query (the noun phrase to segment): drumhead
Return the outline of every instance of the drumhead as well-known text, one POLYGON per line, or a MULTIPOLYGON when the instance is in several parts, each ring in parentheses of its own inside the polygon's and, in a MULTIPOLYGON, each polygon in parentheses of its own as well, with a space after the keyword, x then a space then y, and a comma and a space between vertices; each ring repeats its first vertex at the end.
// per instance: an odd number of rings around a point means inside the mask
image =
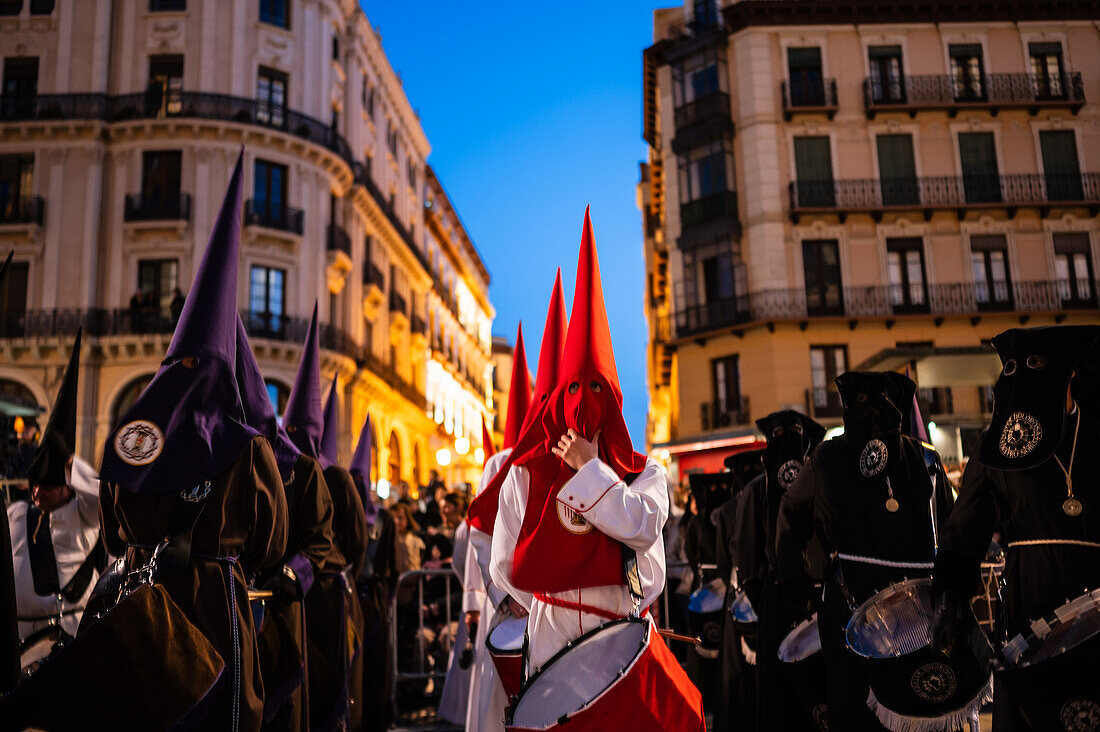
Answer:
POLYGON ((646 647, 650 625, 648 621, 618 620, 602 626, 583 636, 554 657, 528 682, 516 703, 511 724, 517 727, 540 729, 556 723, 563 717, 579 711, 603 694, 631 667, 646 647))
POLYGON ((742 591, 737 594, 732 603, 730 611, 731 615, 736 622, 743 623, 756 623, 758 618, 750 601, 745 592, 742 591))
POLYGON ((853 652, 866 658, 877 659, 894 658, 915 652, 929 645, 931 638, 931 624, 933 613, 930 578, 920 578, 897 583, 875 595, 856 610, 848 623, 846 635, 847 643, 853 652))
POLYGON ((815 613, 812 617, 802 622, 791 631, 782 642, 778 651, 778 656, 781 662, 788 663, 794 663, 802 661, 821 651, 821 646, 817 623, 817 614, 815 613))
POLYGON ((527 617, 519 618, 509 617, 497 625, 489 634, 486 640, 487 646, 492 652, 522 652, 524 637, 527 626, 527 617))
POLYGON ((1063 654, 1100 634, 1100 588, 1078 597, 1055 610, 1052 618, 1041 619, 1031 623, 1031 631, 1027 636, 1019 635, 1007 643, 1002 651, 1003 669, 1019 669, 1029 667, 1063 654))
POLYGON ((689 598, 688 609, 691 612, 701 614, 720 612, 723 604, 723 598, 708 587, 704 586, 696 590, 689 598))

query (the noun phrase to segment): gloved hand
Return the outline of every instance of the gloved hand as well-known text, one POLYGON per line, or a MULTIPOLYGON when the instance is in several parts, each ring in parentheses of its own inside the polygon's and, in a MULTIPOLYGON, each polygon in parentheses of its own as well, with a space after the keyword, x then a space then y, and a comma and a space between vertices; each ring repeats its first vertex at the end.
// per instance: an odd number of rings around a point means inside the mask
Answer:
POLYGON ((933 617, 931 623, 931 647, 933 651, 949 656, 953 653, 955 646, 961 635, 961 627, 965 605, 956 593, 949 591, 939 591, 934 598, 933 617))
POLYGON ((294 573, 287 565, 284 565, 281 571, 268 579, 261 585, 261 589, 268 590, 274 593, 276 597, 283 598, 289 600, 300 600, 302 596, 301 586, 294 573))

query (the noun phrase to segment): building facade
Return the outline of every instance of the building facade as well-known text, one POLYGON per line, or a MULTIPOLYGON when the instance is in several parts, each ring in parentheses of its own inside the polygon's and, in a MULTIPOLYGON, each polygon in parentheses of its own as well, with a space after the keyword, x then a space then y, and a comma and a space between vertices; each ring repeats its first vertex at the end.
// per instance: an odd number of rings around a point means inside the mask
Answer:
POLYGON ((681 471, 721 469, 721 457, 753 439, 753 421, 779 408, 795 408, 830 426, 840 425, 840 403, 832 380, 844 370, 908 370, 920 386, 920 400, 937 447, 948 463, 963 460, 991 413, 991 387, 1000 369, 988 339, 1006 328, 1061 323, 1098 323, 1096 262, 1100 251, 1100 4, 969 2, 946 17, 943 3, 921 0, 898 6, 862 0, 798 3, 696 1, 654 13, 654 44, 644 52, 644 131, 650 150, 638 184, 645 236, 650 408, 646 441, 681 471))
MULTIPOLYGON (((491 412, 488 333, 494 313, 487 296, 488 273, 426 162, 430 145, 374 30, 355 0, 16 0, 0 3, 0 250, 16 252, 2 295, 6 308, 0 340, 0 400, 48 409, 74 334, 80 325, 85 331, 78 452, 97 463, 112 426, 156 371, 242 145, 245 152, 245 196, 238 301, 260 365, 280 412, 290 388, 314 301, 320 309, 323 376, 336 379, 341 408, 340 458, 348 460, 368 412, 373 420, 377 479, 424 483, 440 449, 468 430, 469 412, 491 412), (431 364, 439 362, 430 335, 445 332, 453 347, 443 360, 471 374, 445 389, 431 364), (440 391, 465 411, 459 422, 436 419, 440 391), (449 306, 466 292, 465 322, 449 306)), ((452 481, 466 476, 449 468, 452 481)))

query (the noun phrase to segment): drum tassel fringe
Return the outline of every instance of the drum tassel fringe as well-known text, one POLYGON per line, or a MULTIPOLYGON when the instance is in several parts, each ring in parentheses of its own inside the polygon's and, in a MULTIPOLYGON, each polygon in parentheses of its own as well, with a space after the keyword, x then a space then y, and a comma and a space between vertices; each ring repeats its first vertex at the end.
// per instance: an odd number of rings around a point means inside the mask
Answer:
POLYGON ((968 704, 961 709, 941 716, 931 717, 917 717, 898 714, 880 705, 872 689, 869 693, 867 702, 868 706, 875 714, 880 723, 893 732, 932 732, 964 728, 971 718, 976 718, 982 706, 993 700, 993 679, 991 674, 989 681, 968 704))

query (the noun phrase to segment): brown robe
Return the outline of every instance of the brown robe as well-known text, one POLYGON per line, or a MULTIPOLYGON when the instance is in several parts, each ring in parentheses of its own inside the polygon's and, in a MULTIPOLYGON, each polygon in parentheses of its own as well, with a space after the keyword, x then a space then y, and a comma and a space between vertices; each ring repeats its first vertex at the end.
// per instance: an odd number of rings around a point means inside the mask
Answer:
MULTIPOLYGON (((265 700, 264 730, 309 730, 309 688, 305 678, 305 671, 308 661, 304 599, 280 594, 266 603, 267 613, 259 637, 262 675, 267 696, 265 700)), ((283 565, 300 555, 312 566, 314 579, 318 576, 333 544, 332 502, 318 462, 301 454, 296 462, 291 476, 285 487, 289 513, 289 536, 283 565)))
MULTIPOLYGON (((239 730, 249 732, 260 729, 263 711, 264 687, 259 671, 259 657, 253 620, 247 597, 247 578, 278 566, 285 551, 288 525, 286 500, 277 464, 266 438, 256 436, 229 469, 212 479, 212 489, 193 531, 191 561, 182 571, 156 578, 179 607, 215 647, 226 663, 225 673, 232 674, 235 653, 230 617, 230 576, 234 595, 239 642, 240 675, 239 730), (232 564, 205 557, 237 557, 232 564)), ((138 546, 155 547, 164 537, 169 518, 177 499, 177 492, 156 495, 133 493, 108 482, 101 483, 100 516, 103 538, 110 554, 119 556, 125 553, 131 569, 146 564, 152 551, 138 546)), ((231 674, 212 703, 206 726, 212 729, 230 729, 234 705, 233 678, 231 674)))

